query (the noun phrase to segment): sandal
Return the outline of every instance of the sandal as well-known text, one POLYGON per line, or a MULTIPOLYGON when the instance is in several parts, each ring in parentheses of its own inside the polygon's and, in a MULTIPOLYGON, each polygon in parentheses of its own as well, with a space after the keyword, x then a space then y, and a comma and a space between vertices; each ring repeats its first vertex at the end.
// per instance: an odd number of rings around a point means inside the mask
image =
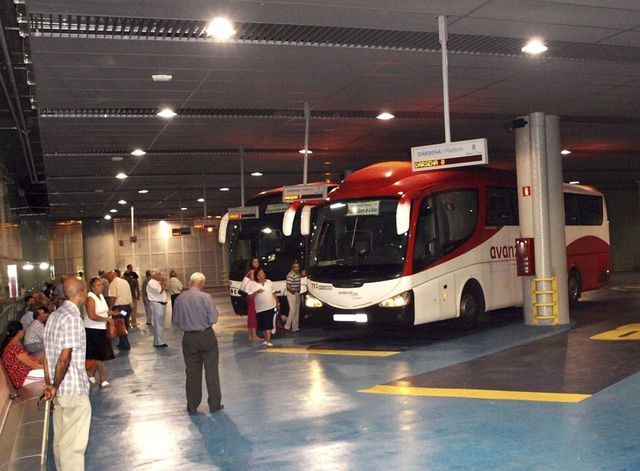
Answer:
POLYGON ((103 388, 110 388, 111 386, 111 384, 107 381, 105 380, 101 382, 100 385, 103 388))
POLYGON ((91 376, 88 376, 88 379, 91 384, 94 385, 96 384, 96 380, 95 377, 91 376))

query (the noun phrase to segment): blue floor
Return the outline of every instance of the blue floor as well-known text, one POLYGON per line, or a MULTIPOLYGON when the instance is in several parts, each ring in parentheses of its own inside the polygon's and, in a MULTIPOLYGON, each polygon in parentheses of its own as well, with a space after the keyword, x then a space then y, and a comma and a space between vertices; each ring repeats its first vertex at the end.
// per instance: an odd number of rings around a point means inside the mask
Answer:
MULTIPOLYGON (((514 311, 500 313, 482 329, 463 336, 439 325, 404 333, 366 335, 363 331, 325 331, 313 328, 298 336, 275 336, 276 345, 353 346, 366 349, 404 349, 398 356, 370 357, 268 354, 247 342, 241 319, 229 314, 227 303, 220 306, 227 310, 218 327, 224 410, 216 414, 189 417, 185 411, 184 374, 179 333, 169 331, 166 350, 154 350, 147 327, 132 332, 132 351, 118 353, 116 359, 108 364, 108 374, 113 386, 110 390, 92 389, 93 419, 87 458, 87 470, 153 469, 296 470, 393 470, 542 469, 547 470, 640 469, 640 374, 633 375, 578 404, 392 396, 364 394, 357 390, 467 361, 560 332, 561 328, 526 327, 517 321, 514 311)), ((640 307, 640 294, 608 290, 588 295, 577 311, 585 319, 611 317, 640 307)), ((200 409, 206 413, 206 392, 200 409)))

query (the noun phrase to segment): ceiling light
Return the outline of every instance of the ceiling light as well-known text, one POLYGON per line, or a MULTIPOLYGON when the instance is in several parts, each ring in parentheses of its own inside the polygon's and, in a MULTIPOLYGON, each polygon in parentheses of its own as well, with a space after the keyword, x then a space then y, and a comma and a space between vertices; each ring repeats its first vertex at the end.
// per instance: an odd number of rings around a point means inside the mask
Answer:
POLYGON ((125 173, 121 172, 116 175, 117 180, 118 179, 123 180, 127 178, 127 175, 125 173))
POLYGON ((227 191, 231 190, 227 187, 223 187, 218 190, 220 191, 227 191))
POLYGON ((210 233, 213 232, 213 227, 209 226, 206 230, 210 233))
POLYGON ((216 215, 215 218, 217 219, 221 219, 221 216, 220 215, 216 215))
POLYGON ((568 155, 572 153, 570 150, 564 149, 562 151, 561 149, 561 154, 564 155, 568 155))
POLYGON ((172 75, 168 74, 153 74, 151 77, 154 82, 167 82, 172 80, 172 75))
POLYGON ((198 197, 197 202, 201 203, 205 202, 205 199, 203 198, 199 198, 198 197))
POLYGON ((310 154, 314 153, 310 150, 301 149, 301 150, 297 151, 301 154, 306 154, 304 153, 310 154))
POLYGON ((263 173, 259 172, 255 172, 251 173, 251 177, 252 176, 256 177, 263 176, 263 173))
POLYGON ((160 111, 157 114, 158 117, 167 118, 172 118, 176 116, 177 114, 175 111, 170 108, 165 108, 160 111))
POLYGON ((112 219, 111 215, 108 214, 104 216, 104 219, 107 220, 107 221, 112 219))
POLYGON ((581 184, 580 183, 580 181, 570 181, 569 183, 573 185, 581 184))
POLYGON ((109 212, 113 213, 117 213, 118 211, 118 210, 114 208, 109 210, 111 211, 109 212))
POLYGON ((186 207, 182 207, 181 210, 184 211, 188 210, 188 208, 186 207))
POLYGON ((546 47, 540 39, 532 39, 522 48, 522 52, 529 54, 536 55, 547 51, 548 47, 546 47))
POLYGON ((377 117, 377 119, 382 120, 390 120, 396 117, 392 114, 387 112, 382 112, 384 113, 380 113, 377 117))
POLYGON ((234 28, 232 23, 226 18, 222 17, 217 17, 211 20, 206 29, 207 34, 217 40, 222 41, 230 39, 236 32, 234 28))
POLYGON ((119 156, 118 156, 111 157, 111 160, 114 161, 122 161, 123 159, 123 157, 119 156))
POLYGON ((141 194, 145 194, 149 192, 150 191, 146 189, 145 189, 138 190, 138 193, 141 194))
POLYGON ((138 148, 131 152, 131 155, 138 157, 140 156, 144 156, 146 153, 145 151, 139 148, 138 148))
POLYGON ((30 271, 34 269, 34 265, 28 262, 22 266, 23 270, 28 271, 30 271))
MULTIPOLYGON (((98 193, 102 193, 105 191, 102 189, 95 189, 94 192, 98 193)), ((125 177, 126 179, 126 176, 125 177)))
POLYGON ((127 204, 127 201, 122 199, 118 201, 118 204, 125 205, 127 204))
POLYGON ((260 231, 265 234, 270 234, 274 231, 271 228, 267 227, 264 228, 260 231))
POLYGON ((325 161, 324 163, 325 165, 329 165, 333 163, 330 161, 325 161))
POLYGON ((49 268, 50 264, 47 262, 41 262, 39 265, 39 269, 42 270, 47 270, 49 268))

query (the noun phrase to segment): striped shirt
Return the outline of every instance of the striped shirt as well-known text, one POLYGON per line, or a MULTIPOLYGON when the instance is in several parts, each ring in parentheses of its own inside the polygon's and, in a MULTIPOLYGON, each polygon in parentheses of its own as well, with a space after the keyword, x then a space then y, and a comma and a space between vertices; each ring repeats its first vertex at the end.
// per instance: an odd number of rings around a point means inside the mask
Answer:
POLYGON ((57 395, 88 395, 90 386, 85 368, 86 346, 86 335, 85 330, 78 306, 67 300, 50 315, 45 326, 44 337, 45 354, 51 381, 54 381, 56 364, 63 349, 72 349, 71 362, 62 383, 58 387, 57 395))
POLYGON ((23 344, 26 350, 32 354, 44 350, 43 341, 45 325, 38 320, 34 320, 25 330, 25 336, 24 334, 23 344))
POLYGON ((291 292, 296 293, 300 293, 301 280, 301 276, 299 272, 291 271, 287 275, 286 281, 287 287, 291 292))

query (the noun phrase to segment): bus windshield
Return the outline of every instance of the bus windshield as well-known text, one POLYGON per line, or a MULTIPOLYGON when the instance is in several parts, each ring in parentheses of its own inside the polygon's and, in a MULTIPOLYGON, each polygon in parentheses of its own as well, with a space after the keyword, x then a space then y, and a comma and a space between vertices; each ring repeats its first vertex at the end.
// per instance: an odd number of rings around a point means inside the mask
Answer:
MULTIPOLYGON (((284 212, 282 208, 271 209, 277 205, 260 206, 260 217, 256 219, 247 219, 239 221, 230 222, 228 228, 229 234, 230 280, 242 280, 252 257, 258 257, 265 268, 269 279, 276 280, 284 279, 293 261, 302 261, 304 244, 302 238, 294 236, 285 237, 282 231, 282 227, 284 212)), ((299 233, 299 217, 294 223, 294 234, 299 233)))
POLYGON ((383 279, 400 274, 404 265, 406 249, 406 235, 398 235, 396 231, 396 221, 397 199, 369 199, 363 200, 338 202, 319 208, 316 226, 311 249, 310 272, 312 278, 319 281, 323 279, 349 279, 362 280, 383 279))

